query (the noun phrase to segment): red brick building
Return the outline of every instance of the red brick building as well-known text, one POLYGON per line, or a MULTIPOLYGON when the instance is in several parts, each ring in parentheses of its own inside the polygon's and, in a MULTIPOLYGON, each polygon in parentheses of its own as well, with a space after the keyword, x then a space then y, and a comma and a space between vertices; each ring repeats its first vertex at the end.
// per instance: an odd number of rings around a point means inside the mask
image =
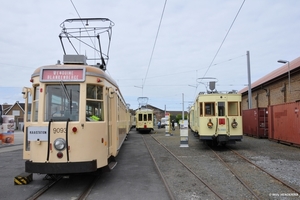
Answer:
MULTIPOLYGON (((300 101, 300 56, 294 60, 290 61, 291 62, 285 64, 281 67, 266 75, 251 84, 252 102, 252 108, 267 107, 271 105, 275 105, 284 103, 300 101)), ((248 109, 248 87, 245 88, 238 92, 242 94, 242 109, 244 110, 248 109)))

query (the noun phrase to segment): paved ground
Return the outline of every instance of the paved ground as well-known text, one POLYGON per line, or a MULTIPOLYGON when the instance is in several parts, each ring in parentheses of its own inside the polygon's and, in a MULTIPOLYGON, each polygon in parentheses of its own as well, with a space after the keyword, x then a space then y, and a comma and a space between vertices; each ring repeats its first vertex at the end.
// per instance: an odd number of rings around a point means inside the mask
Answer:
MULTIPOLYGON (((92 191, 88 199, 126 199, 135 200, 143 199, 147 200, 158 199, 169 199, 168 194, 149 154, 143 142, 142 135, 133 130, 132 130, 127 141, 125 141, 117 158, 118 164, 112 172, 104 172, 92 191)), ((44 175, 33 174, 33 181, 27 185, 14 185, 13 178, 24 171, 24 161, 22 158, 22 143, 23 132, 15 132, 15 144, 2 144, 0 147, 0 175, 1 179, 0 184, 0 199, 14 199, 18 200, 25 199, 31 194, 48 182, 43 180, 44 175)))

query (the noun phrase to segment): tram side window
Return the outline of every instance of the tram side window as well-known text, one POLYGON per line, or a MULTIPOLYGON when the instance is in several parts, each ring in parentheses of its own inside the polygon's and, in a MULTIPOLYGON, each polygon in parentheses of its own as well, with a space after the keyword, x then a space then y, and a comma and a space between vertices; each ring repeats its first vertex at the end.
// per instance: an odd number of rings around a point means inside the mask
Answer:
POLYGON ((32 95, 31 93, 28 93, 27 100, 27 105, 28 103, 27 108, 27 114, 26 112, 27 117, 25 118, 27 118, 27 122, 31 121, 31 115, 32 109, 31 111, 32 105, 33 100, 32 95))
POLYGON ((238 102, 228 102, 228 115, 231 116, 238 116, 238 102))
POLYGON ((225 116, 225 102, 218 102, 218 116, 225 116))
POLYGON ((203 116, 203 103, 202 102, 198 103, 200 104, 199 108, 200 106, 200 116, 203 116))
POLYGON ((95 122, 98 121, 102 121, 104 120, 103 99, 103 87, 101 86, 89 84, 87 86, 87 91, 86 95, 87 99, 86 104, 86 120, 89 121, 95 122))
POLYGON ((39 87, 40 89, 39 85, 35 86, 34 87, 34 91, 32 105, 33 103, 33 105, 32 109, 33 107, 32 115, 33 113, 32 120, 35 122, 39 121, 38 120, 38 114, 39 98, 39 89, 40 91, 39 87))
POLYGON ((214 116, 215 115, 214 102, 206 102, 205 105, 205 116, 214 116))

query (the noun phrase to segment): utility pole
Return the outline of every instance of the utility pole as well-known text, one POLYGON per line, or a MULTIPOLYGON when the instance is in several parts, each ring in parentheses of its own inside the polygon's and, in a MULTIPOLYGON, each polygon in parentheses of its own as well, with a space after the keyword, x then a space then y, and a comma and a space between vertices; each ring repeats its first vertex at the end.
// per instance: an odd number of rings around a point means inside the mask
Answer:
POLYGON ((184 93, 182 93, 182 119, 184 122, 184 93))
POLYGON ((251 109, 252 107, 252 98, 251 83, 251 79, 250 64, 250 54, 248 50, 247 52, 247 63, 248 79, 248 109, 251 109))

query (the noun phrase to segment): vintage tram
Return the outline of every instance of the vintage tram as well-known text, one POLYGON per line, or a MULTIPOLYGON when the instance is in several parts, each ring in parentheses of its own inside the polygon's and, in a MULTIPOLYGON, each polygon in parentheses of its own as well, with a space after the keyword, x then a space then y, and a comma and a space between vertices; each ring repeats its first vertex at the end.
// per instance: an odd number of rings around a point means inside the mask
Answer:
MULTIPOLYGON (((63 64, 50 65, 37 68, 32 74, 31 79, 32 86, 23 88, 23 96, 25 100, 24 133, 24 137, 23 158, 26 160, 25 165, 25 171, 30 173, 53 174, 67 174, 74 173, 91 172, 95 171, 99 168, 107 166, 112 168, 116 165, 115 157, 117 156, 130 128, 130 113, 123 97, 116 82, 105 72, 107 62, 102 56, 103 51, 99 51, 101 64, 91 65, 87 64, 87 57, 84 55, 71 55, 65 54, 63 64)), ((63 23, 69 22, 82 24, 82 20, 90 25, 97 22, 108 22, 107 31, 111 28, 113 24, 109 19, 103 18, 87 18, 83 19, 69 19, 63 23)), ((94 26, 85 27, 80 29, 88 32, 90 37, 92 33, 96 33, 95 38, 101 39, 94 26), (93 32, 89 32, 89 27, 92 28, 93 32)), ((62 32, 68 39, 79 36, 74 36, 74 30, 72 27, 72 37, 68 34, 64 23, 62 32)))
POLYGON ((198 135, 200 140, 205 142, 209 144, 217 145, 219 144, 224 145, 228 143, 234 143, 237 141, 241 141, 243 136, 242 128, 241 101, 241 95, 233 92, 229 92, 227 93, 199 93, 189 114, 190 122, 190 126, 193 132, 194 132, 198 135))
POLYGON ((136 130, 140 132, 152 132, 150 131, 154 130, 154 123, 153 114, 153 110, 146 108, 139 108, 136 112, 135 116, 136 120, 136 130))

